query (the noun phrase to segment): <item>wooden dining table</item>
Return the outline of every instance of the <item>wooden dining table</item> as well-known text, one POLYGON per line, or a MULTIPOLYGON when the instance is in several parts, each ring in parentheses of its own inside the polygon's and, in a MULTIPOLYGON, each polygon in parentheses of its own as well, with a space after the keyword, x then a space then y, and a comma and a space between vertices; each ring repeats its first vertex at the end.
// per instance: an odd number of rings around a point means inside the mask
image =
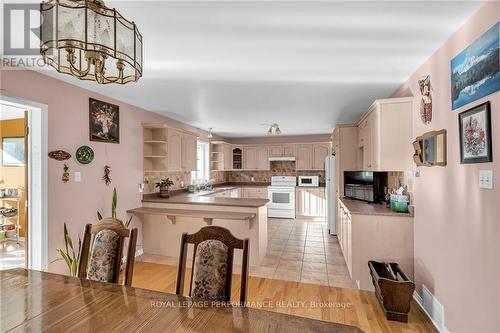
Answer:
POLYGON ((357 333, 362 331, 356 327, 245 307, 228 305, 218 306, 178 295, 153 291, 108 283, 91 281, 57 274, 25 269, 0 270, 0 332, 116 332, 241 332, 330 332, 357 333))

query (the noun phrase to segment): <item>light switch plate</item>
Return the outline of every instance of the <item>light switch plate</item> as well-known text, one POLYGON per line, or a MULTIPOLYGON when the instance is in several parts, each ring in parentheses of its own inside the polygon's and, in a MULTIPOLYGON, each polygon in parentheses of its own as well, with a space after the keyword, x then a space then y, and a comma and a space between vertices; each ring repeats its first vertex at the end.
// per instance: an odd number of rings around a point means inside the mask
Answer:
POLYGON ((493 189, 493 170, 480 170, 479 173, 479 187, 483 189, 493 189))
POLYGON ((81 182, 81 172, 74 172, 74 181, 77 182, 81 182))

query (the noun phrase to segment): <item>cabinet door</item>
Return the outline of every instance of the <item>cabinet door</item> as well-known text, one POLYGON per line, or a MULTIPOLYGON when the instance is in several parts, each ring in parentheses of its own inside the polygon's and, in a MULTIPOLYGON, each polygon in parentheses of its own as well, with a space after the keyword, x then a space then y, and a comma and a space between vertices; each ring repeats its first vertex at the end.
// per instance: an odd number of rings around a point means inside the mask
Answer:
POLYGON ((313 157, 312 146, 311 144, 302 144, 296 146, 296 169, 299 170, 311 170, 312 168, 312 161, 313 157))
POLYGON ((243 161, 244 169, 249 170, 256 170, 257 168, 257 147, 244 147, 243 150, 243 161))
POLYGON ((295 156, 295 145, 288 144, 283 146, 283 156, 289 157, 290 156, 295 156))
POLYGON ((257 169, 260 170, 270 170, 269 154, 269 150, 267 146, 259 146, 257 149, 257 169))
POLYGON ((182 134, 182 156, 181 154, 182 161, 182 169, 189 171, 194 171, 197 167, 197 139, 195 136, 188 134, 182 134))
POLYGON ((283 156, 283 146, 279 145, 277 146, 270 146, 269 149, 269 157, 279 157, 283 156))
POLYGON ((168 171, 180 171, 182 167, 182 134, 176 130, 170 129, 168 131, 168 150, 167 154, 168 164, 168 171))
POLYGON ((267 199, 268 195, 267 194, 267 188, 263 187, 264 188, 256 188, 246 187, 245 189, 244 187, 245 198, 262 199, 267 199))
POLYGON ((324 170, 325 168, 325 159, 329 154, 329 145, 325 144, 317 144, 313 145, 313 169, 318 170, 324 170))
POLYGON ((372 112, 367 118, 366 125, 364 129, 364 133, 363 156, 363 170, 373 170, 373 154, 374 136, 373 138, 375 127, 374 129, 375 123, 374 113, 372 112))
POLYGON ((233 162, 232 157, 232 149, 231 145, 227 144, 224 144, 223 147, 223 154, 224 164, 223 162, 224 167, 223 170, 232 170, 232 166, 233 162))
POLYGON ((296 189, 296 216, 308 216, 309 214, 309 194, 305 188, 300 188, 300 187, 296 189))

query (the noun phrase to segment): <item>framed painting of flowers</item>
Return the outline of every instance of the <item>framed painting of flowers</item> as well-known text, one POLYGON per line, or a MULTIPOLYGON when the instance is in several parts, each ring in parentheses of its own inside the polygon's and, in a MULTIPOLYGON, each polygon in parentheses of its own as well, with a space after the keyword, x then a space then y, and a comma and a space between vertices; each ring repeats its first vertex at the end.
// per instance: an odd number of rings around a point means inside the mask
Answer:
POLYGON ((119 115, 119 106, 90 98, 89 101, 89 140, 94 141, 110 143, 120 143, 119 115))
POLYGON ((459 114, 460 155, 462 164, 492 162, 492 151, 490 102, 486 102, 459 114))

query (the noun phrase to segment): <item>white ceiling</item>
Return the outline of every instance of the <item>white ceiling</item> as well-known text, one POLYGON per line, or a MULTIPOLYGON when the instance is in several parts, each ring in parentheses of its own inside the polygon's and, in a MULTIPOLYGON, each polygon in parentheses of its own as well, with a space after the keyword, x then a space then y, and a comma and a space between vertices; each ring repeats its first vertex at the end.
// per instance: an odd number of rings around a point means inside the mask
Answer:
POLYGON ((481 1, 413 1, 379 1, 285 2, 281 1, 233 2, 108 1, 106 5, 115 7, 127 17, 137 23, 145 42, 144 76, 137 84, 99 86, 93 83, 83 82, 50 70, 47 74, 204 129, 213 127, 215 133, 229 137, 262 136, 266 133, 265 123, 278 123, 285 135, 328 133, 337 122, 350 122, 356 120, 368 107, 374 99, 387 97, 455 31, 481 5, 481 1))

